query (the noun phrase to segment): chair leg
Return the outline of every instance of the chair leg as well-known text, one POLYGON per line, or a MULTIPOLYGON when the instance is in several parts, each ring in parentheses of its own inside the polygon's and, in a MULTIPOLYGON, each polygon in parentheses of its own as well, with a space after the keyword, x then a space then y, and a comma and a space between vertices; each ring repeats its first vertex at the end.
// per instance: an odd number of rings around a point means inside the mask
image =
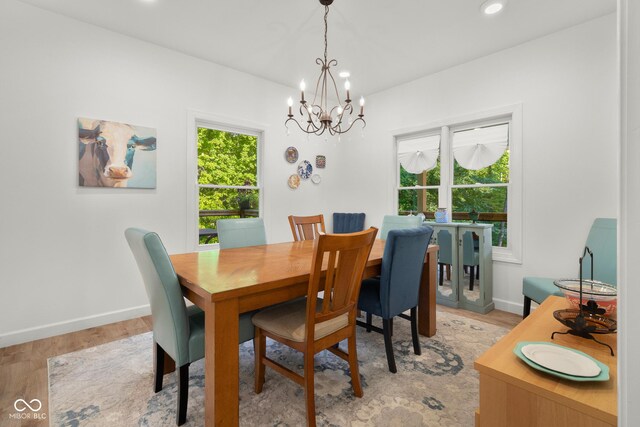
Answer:
POLYGON ((479 275, 480 265, 479 265, 475 267, 476 269, 476 279, 480 280, 479 279, 479 275))
POLYGON ((254 342, 255 364, 255 384, 254 388, 256 395, 262 392, 263 387, 265 380, 265 367, 263 360, 266 355, 266 337, 262 334, 262 330, 256 327, 255 330, 254 342))
POLYGON ((383 333, 384 337, 386 354, 388 363, 389 371, 393 373, 397 372, 393 350, 391 338, 391 324, 390 319, 383 319, 383 333))
POLYGON ((178 386, 178 402, 177 419, 176 421, 178 426, 183 425, 186 421, 186 417, 188 397, 189 366, 189 364, 180 367, 178 375, 179 375, 178 386))
POLYGON ((417 355, 421 355, 421 351, 418 333, 417 324, 417 307, 413 307, 410 312, 411 322, 412 342, 413 340, 414 353, 417 355))
POLYGON ((474 286, 475 270, 474 272, 475 268, 474 266, 470 266, 469 285, 469 290, 473 291, 474 286))
POLYGON ((531 307, 531 301, 532 301, 529 297, 525 296, 524 298, 523 311, 523 319, 529 316, 531 307))
POLYGON ((360 379, 358 363, 356 345, 356 337, 355 333, 350 337, 348 339, 348 347, 349 365, 351 373, 352 386, 356 397, 362 397, 363 395, 360 379))
POLYGON ((443 286, 444 274, 444 264, 440 263, 439 266, 439 286, 443 286))
POLYGON ((305 352, 304 357, 304 389, 306 401, 307 422, 307 426, 312 427, 316 426, 315 406, 314 385, 314 354, 311 352, 305 352))
POLYGON ((162 390, 163 382, 164 366, 165 352, 162 348, 158 343, 154 341, 154 352, 155 356, 154 361, 154 378, 155 376, 154 392, 157 393, 162 390))
POLYGON ((366 328, 366 332, 371 332, 372 318, 372 314, 368 312, 366 314, 366 323, 367 327, 366 328))
POLYGON ((389 326, 390 336, 393 336, 393 318, 389 319, 389 326))
POLYGON ((451 281, 451 264, 447 264, 446 266, 447 280, 451 281))

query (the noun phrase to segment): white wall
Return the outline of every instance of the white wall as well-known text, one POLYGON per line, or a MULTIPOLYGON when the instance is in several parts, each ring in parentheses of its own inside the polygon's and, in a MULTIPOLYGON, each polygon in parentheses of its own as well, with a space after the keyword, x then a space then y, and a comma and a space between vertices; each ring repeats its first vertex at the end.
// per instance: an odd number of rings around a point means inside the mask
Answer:
POLYGON ((518 310, 522 274, 571 275, 592 218, 616 214, 616 132, 615 19, 606 17, 446 71, 368 98, 365 138, 356 129, 341 141, 307 138, 295 131, 286 138, 283 126, 287 99, 295 90, 41 10, 13 0, 0 2, 0 163, 0 291, 0 347, 32 339, 139 315, 147 311, 147 298, 123 235, 125 227, 140 226, 159 231, 170 253, 186 252, 186 160, 187 110, 191 109, 266 125, 264 172, 264 215, 270 243, 290 239, 286 215, 341 211, 366 211, 368 225, 379 225, 383 215, 392 211, 394 177, 391 130, 424 124, 440 119, 522 102, 524 107, 525 243, 523 265, 496 264, 494 294, 499 307, 518 310), (156 190, 88 189, 77 186, 77 155, 76 118, 85 116, 155 127, 158 133, 158 184, 156 190), (297 145, 302 160, 325 154, 328 160, 319 186, 305 181, 297 191, 288 190, 286 179, 296 168, 283 160, 286 146, 297 145))
POLYGON ((619 426, 640 426, 640 367, 637 362, 637 357, 640 352, 640 335, 637 325, 636 302, 640 300, 640 289, 638 285, 637 262, 640 257, 640 249, 636 243, 640 238, 640 170, 638 166, 640 162, 640 29, 637 24, 640 20, 640 3, 632 0, 620 0, 619 5, 620 26, 621 118, 620 181, 621 189, 619 246, 621 254, 619 261, 620 271, 619 294, 618 298, 620 307, 618 318, 620 323, 618 343, 619 426))
POLYGON ((359 194, 352 200, 350 208, 366 211, 369 224, 379 224, 383 215, 393 211, 395 162, 392 136, 394 130, 418 127, 441 120, 520 103, 523 107, 523 189, 524 193, 523 264, 494 263, 494 299, 498 308, 521 313, 522 303, 521 285, 523 276, 573 277, 577 274, 577 261, 594 217, 615 217, 617 210, 617 117, 616 18, 613 14, 441 72, 369 97, 367 105, 368 124, 365 141, 352 144, 345 149, 345 156, 352 159, 355 168, 346 172, 344 194, 359 194))
POLYGON ((339 144, 314 137, 308 142, 297 132, 285 135, 286 100, 295 90, 51 13, 11 0, 0 1, 0 182, 0 326, 0 348, 2 346, 147 313, 147 297, 122 232, 129 226, 139 226, 159 232, 171 254, 192 250, 186 246, 186 163, 187 110, 191 109, 266 125, 264 160, 264 215, 270 242, 290 240, 287 214, 331 213, 332 188, 339 186, 339 144), (158 177, 156 190, 78 188, 77 117, 107 119, 157 128, 158 141, 158 177), (297 145, 301 159, 314 160, 317 153, 328 156, 321 185, 304 182, 296 192, 287 187, 287 177, 297 169, 283 160, 286 146, 297 145))

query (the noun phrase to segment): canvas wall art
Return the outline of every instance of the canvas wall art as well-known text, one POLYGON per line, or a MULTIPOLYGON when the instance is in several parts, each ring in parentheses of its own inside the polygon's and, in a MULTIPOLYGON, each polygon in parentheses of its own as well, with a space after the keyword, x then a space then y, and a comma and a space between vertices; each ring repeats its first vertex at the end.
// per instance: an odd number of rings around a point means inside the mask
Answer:
POLYGON ((96 119, 78 118, 79 167, 79 186, 84 187, 117 187, 140 188, 156 188, 156 154, 157 142, 156 129, 122 123, 96 119))

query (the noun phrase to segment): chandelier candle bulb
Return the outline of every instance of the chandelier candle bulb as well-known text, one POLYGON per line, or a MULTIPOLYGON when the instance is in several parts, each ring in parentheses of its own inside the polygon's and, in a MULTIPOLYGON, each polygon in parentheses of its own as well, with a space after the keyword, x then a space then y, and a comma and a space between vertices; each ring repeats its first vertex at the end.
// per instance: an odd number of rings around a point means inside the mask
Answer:
POLYGON ((364 114, 364 107, 365 101, 363 97, 361 97, 360 100, 360 112, 359 116, 362 117, 364 114))
POLYGON ((292 111, 293 100, 290 96, 287 101, 288 107, 288 116, 291 117, 293 116, 292 111))
POLYGON ((301 92, 301 103, 305 104, 304 94, 305 88, 306 90, 306 85, 304 80, 302 80, 299 85, 301 92))
POLYGON ((349 103, 350 101, 350 84, 349 80, 346 80, 345 82, 346 98, 346 102, 349 103))

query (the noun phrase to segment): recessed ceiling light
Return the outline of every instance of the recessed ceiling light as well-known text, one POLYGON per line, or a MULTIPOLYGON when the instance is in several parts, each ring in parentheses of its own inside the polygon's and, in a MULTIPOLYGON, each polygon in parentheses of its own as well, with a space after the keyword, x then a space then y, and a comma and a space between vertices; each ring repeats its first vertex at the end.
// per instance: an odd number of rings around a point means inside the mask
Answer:
POLYGON ((503 9, 506 2, 506 0, 489 0, 482 4, 481 9, 483 13, 487 15, 491 15, 495 14, 499 12, 503 9))
POLYGON ((339 73, 339 77, 343 78, 347 78, 350 77, 350 73, 347 71, 343 71, 339 73))

